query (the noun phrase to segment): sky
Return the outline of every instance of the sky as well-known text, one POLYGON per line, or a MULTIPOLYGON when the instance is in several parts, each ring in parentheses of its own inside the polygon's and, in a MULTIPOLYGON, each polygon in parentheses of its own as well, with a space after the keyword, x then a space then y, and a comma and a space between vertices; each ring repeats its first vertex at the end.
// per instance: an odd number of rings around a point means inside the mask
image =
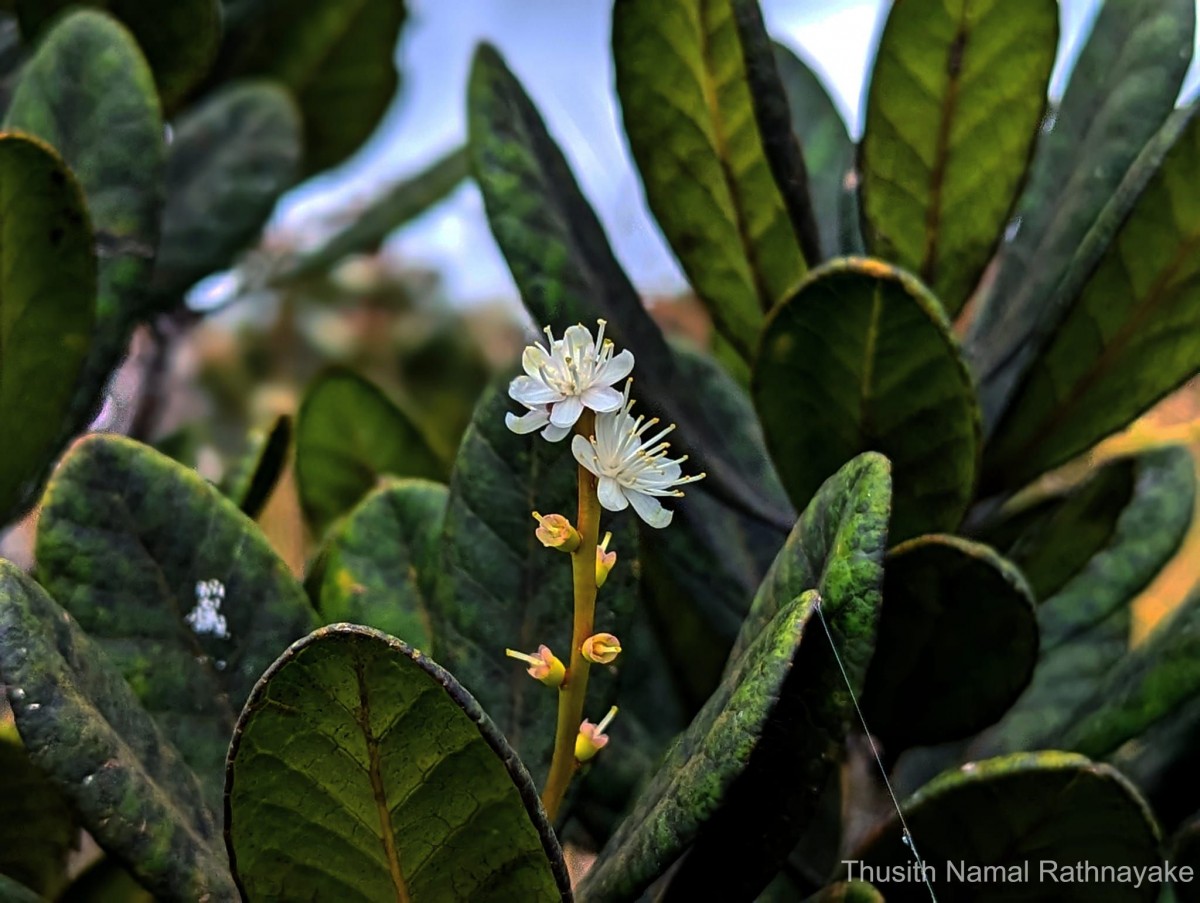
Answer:
MULTIPOLYGON (((465 100, 467 77, 474 48, 483 39, 496 45, 536 102, 606 228, 618 257, 642 291, 653 293, 681 290, 686 282, 646 207, 620 124, 609 43, 611 3, 590 0, 409 0, 410 19, 396 53, 405 86, 373 137, 345 166, 299 187, 281 202, 273 228, 311 230, 324 214, 375 194, 382 185, 414 173, 466 139, 465 100)), ((888 0, 760 0, 770 33, 804 57, 821 76, 856 138, 860 134, 864 85, 888 0)), ((510 276, 489 232, 478 188, 467 182, 440 205, 389 239, 387 251, 399 260, 441 271, 450 300, 465 305, 517 295, 510 276)), ((1070 66, 1101 0, 1060 0, 1061 46, 1050 94, 1060 96, 1070 66)), ((1194 66, 1188 85, 1198 82, 1194 66)))

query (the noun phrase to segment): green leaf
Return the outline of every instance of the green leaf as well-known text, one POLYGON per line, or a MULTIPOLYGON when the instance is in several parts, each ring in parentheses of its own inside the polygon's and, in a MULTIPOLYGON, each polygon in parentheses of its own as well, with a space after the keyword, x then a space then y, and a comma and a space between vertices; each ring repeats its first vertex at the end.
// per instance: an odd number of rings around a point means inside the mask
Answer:
POLYGON ((327 546, 320 587, 318 609, 325 622, 352 622, 366 625, 402 639, 414 648, 429 648, 431 641, 429 612, 448 491, 444 485, 423 480, 408 479, 391 482, 367 496, 332 533, 327 546))
MULTIPOLYGON (((751 357, 764 314, 794 290, 807 271, 804 254, 784 196, 773 175, 766 145, 773 136, 765 134, 756 113, 749 72, 762 62, 748 55, 755 45, 744 40, 738 18, 754 5, 735 0, 705 0, 682 4, 672 0, 616 0, 612 28, 616 82, 631 150, 640 170, 648 203, 718 330, 745 359, 751 357)), ((768 44, 765 62, 774 68, 768 44)))
POLYGON ((981 393, 986 424, 993 426, 1007 401, 1017 377, 1032 363, 1072 294, 1058 290, 1072 269, 1072 262, 1145 145, 1153 138, 1173 108, 1192 55, 1196 16, 1194 0, 1129 0, 1102 4, 1050 128, 1040 137, 1027 185, 1016 212, 1020 223, 1015 238, 1001 249, 996 277, 978 317, 972 323, 967 350, 982 383, 981 393))
POLYGON ((348 370, 335 368, 318 377, 310 386, 299 411, 296 442, 296 464, 301 500, 307 518, 318 536, 353 507, 386 476, 445 479, 447 469, 416 424, 376 386, 348 370))
MULTIPOLYGON (((24 886, 52 898, 65 882, 69 855, 76 843, 77 829, 74 817, 67 802, 42 770, 31 762, 15 726, 0 723, 0 875, 14 879, 24 886)), ((1 886, 0 899, 7 899, 1 886)))
POLYGON ((335 625, 318 631, 290 647, 261 679, 243 712, 228 757, 226 838, 236 878, 248 901, 279 899, 285 888, 302 886, 315 898, 351 901, 570 900, 566 867, 527 771, 478 703, 443 669, 402 642, 361 626, 335 625))
MULTIPOLYGON (((154 74, 164 107, 172 108, 178 105, 186 94, 206 73, 214 58, 221 38, 221 12, 218 0, 175 0, 167 4, 147 3, 142 0, 84 0, 87 6, 106 10, 123 22, 137 40, 154 74)), ((51 20, 68 7, 81 5, 79 0, 15 0, 22 32, 27 40, 38 40, 51 20)))
POLYGON ((1200 873, 1200 817, 1194 817, 1177 833, 1173 843, 1173 852, 1170 858, 1171 863, 1192 868, 1193 881, 1179 881, 1172 883, 1177 903, 1197 903, 1200 899, 1200 887, 1194 881, 1195 876, 1200 873))
POLYGON ((178 752, 145 710, 126 680, 94 641, 35 583, 8 562, 0 561, 0 677, 30 758, 57 784, 88 831, 106 851, 120 859, 156 895, 167 900, 233 900, 237 898, 220 845, 218 822, 207 807, 201 786, 178 752))
MULTIPOLYGON (((435 657, 479 700, 539 783, 549 767, 556 723, 557 695, 527 675, 524 668, 504 655, 506 647, 530 652, 544 643, 564 660, 569 656, 571 633, 572 568, 567 555, 544 547, 536 538, 532 512, 573 514, 577 509, 577 465, 566 442, 553 444, 537 436, 518 436, 505 427, 505 413, 516 405, 505 397, 503 380, 485 392, 461 445, 451 478, 441 543, 439 573, 431 615, 435 657)), ((637 544, 632 511, 614 515, 604 511, 600 530, 614 532, 610 548, 618 552, 618 563, 599 594, 594 631, 625 637, 637 596, 637 544)), ((615 697, 614 671, 594 667, 589 685, 588 713, 602 713, 615 697)))
POLYGON ((116 664, 145 706, 205 782, 212 801, 218 798, 225 751, 239 709, 259 675, 288 643, 317 624, 306 596, 253 523, 198 474, 129 439, 96 435, 77 442, 54 474, 43 502, 36 548, 40 576, 44 584, 116 664))
POLYGON ((1088 449, 1098 440, 1120 428, 1200 370, 1200 259, 1200 185, 1192 176, 1200 166, 1200 118, 1192 115, 1159 169, 1139 197, 1102 260, 1068 309, 1049 344, 1024 378, 987 449, 985 483, 1014 487, 1088 449))
POLYGON ((908 747, 962 739, 999 720, 1029 684, 1038 656, 1038 628, 1032 593, 1019 570, 989 547, 952 536, 932 535, 908 541, 890 550, 885 568, 884 606, 862 707, 873 734, 880 737, 891 756, 908 747), (936 704, 913 706, 913 700, 936 700, 936 704))
POLYGON ((1196 487, 1192 459, 1187 449, 1170 447, 1144 454, 1124 464, 1109 465, 1106 471, 1129 467, 1134 477, 1132 496, 1120 515, 1110 538, 1062 589, 1039 606, 1038 617, 1042 640, 1040 658, 1032 683, 1005 718, 972 746, 975 754, 991 754, 1048 745, 1065 748, 1064 732, 1108 703, 1109 696, 1100 693, 1112 669, 1127 655, 1133 601, 1177 550, 1191 522, 1196 487))
POLYGON ((858 695, 874 645, 891 488, 887 461, 869 453, 851 462, 823 487, 800 518, 759 592, 719 687, 671 749, 579 888, 580 899, 596 903, 634 898, 690 846, 691 852, 673 876, 667 899, 751 899, 765 887, 818 812, 823 791, 838 762, 854 704, 843 680, 847 679, 858 695), (829 629, 846 669, 846 678, 830 650, 829 629), (819 603, 825 624, 813 619, 819 603))
POLYGON ((300 113, 290 95, 275 83, 262 81, 236 83, 211 94, 176 120, 166 170, 166 203, 162 216, 162 236, 151 287, 164 307, 179 303, 184 292, 203 277, 228 266, 250 241, 255 238, 273 210, 276 200, 294 182, 302 154, 300 113))
POLYGON ((0 423, 5 424, 4 463, 0 470, 0 526, 24 512, 36 497, 41 482, 65 440, 63 423, 69 416, 77 378, 87 359, 95 316, 95 263, 91 249, 91 233, 81 191, 61 159, 44 144, 14 134, 0 136, 0 270, 6 275, 0 286, 0 423))
POLYGON ((952 317, 962 309, 998 244, 1017 198, 1047 104, 1046 93, 1058 42, 1058 10, 1054 0, 907 0, 892 7, 880 43, 868 93, 861 162, 864 224, 869 251, 912 271, 928 284, 952 317))
MULTIPOLYGON (((1153 880, 1092 882, 1060 872, 1056 878, 1041 874, 1041 863, 1049 862, 1059 869, 1073 869, 1079 864, 1146 869, 1160 864, 1158 826, 1137 791, 1118 771, 1074 754, 1041 751, 972 763, 934 779, 903 805, 906 821, 924 861, 936 871, 938 899, 995 903, 1017 899, 1051 899, 1065 903, 1120 903, 1157 900, 1159 887, 1153 880), (996 868, 1008 881, 957 879, 948 872, 947 863, 996 868), (1024 868, 1028 862, 1028 881, 1021 874, 999 869, 1024 868)), ((893 817, 852 858, 874 869, 900 868, 904 874, 916 874, 912 851, 903 841, 900 823, 893 817)), ((887 903, 929 900, 929 890, 920 879, 887 884, 887 903)))
POLYGON ((155 903, 155 898, 137 882, 127 870, 112 858, 105 856, 87 867, 77 876, 58 898, 57 903, 155 903))
POLYGON ((254 438, 254 450, 238 462, 233 473, 228 476, 222 490, 250 519, 257 519, 287 469, 291 456, 293 428, 293 419, 289 414, 277 417, 270 430, 254 438))
POLYGON ((651 415, 680 426, 675 446, 692 457, 698 469, 708 473, 707 488, 730 504, 785 531, 795 519, 792 511, 774 504, 745 476, 725 452, 728 432, 695 401, 683 374, 674 365, 668 344, 613 254, 601 226, 535 107, 494 48, 484 44, 477 52, 470 77, 468 119, 473 172, 483 195, 491 228, 534 320, 561 332, 575 323, 608 319, 607 333, 621 348, 630 350, 638 361, 639 400, 651 415))
POLYGON ((847 128, 822 81, 812 69, 786 46, 776 44, 775 49, 776 64, 790 106, 791 122, 803 151, 815 217, 819 229, 821 246, 825 258, 863 253, 857 186, 856 165, 857 148, 850 137, 847 128))
POLYGON ((754 369, 751 390, 774 461, 794 503, 803 506, 823 480, 858 453, 871 448, 888 456, 895 467, 896 494, 891 532, 894 543, 927 533, 952 531, 959 526, 973 493, 979 445, 978 412, 971 380, 938 302, 911 276, 871 259, 839 259, 814 272, 798 293, 781 305, 767 322, 754 369))
POLYGON ((296 96, 304 125, 305 175, 338 165, 360 147, 373 132, 396 93, 399 81, 393 60, 399 35, 407 16, 405 0, 294 0, 288 3, 245 3, 236 16, 229 16, 228 33, 215 75, 218 82, 237 77, 265 77, 279 80, 296 96))
POLYGON ((1003 520, 984 528, 983 539, 999 548, 1024 574, 1039 601, 1057 594, 1112 539, 1120 516, 1132 499, 1135 480, 1135 459, 1125 458, 1106 463, 1081 484, 1065 489, 1057 488, 1031 498, 1025 506, 1003 513, 1003 520))
POLYGON ((149 312, 146 288, 158 242, 164 158, 163 126, 152 74, 135 41, 123 27, 104 14, 84 9, 57 19, 24 70, 5 120, 5 128, 34 134, 53 146, 80 181, 94 232, 98 270, 96 318, 91 345, 63 435, 63 441, 85 428, 94 417, 110 375, 125 357, 133 326, 149 312))
POLYGON ((813 896, 806 898, 805 903, 884 903, 885 897, 874 887, 865 881, 852 881, 848 882, 837 882, 829 885, 813 896))
POLYGON ((0 900, 4 903, 44 903, 45 898, 19 882, 0 874, 0 900))
POLYGON ((376 251, 390 233, 420 216, 454 192, 469 174, 470 162, 466 147, 459 147, 436 161, 417 175, 391 184, 364 206, 356 208, 350 221, 313 250, 302 252, 286 265, 277 280, 284 281, 327 272, 349 255, 376 251))

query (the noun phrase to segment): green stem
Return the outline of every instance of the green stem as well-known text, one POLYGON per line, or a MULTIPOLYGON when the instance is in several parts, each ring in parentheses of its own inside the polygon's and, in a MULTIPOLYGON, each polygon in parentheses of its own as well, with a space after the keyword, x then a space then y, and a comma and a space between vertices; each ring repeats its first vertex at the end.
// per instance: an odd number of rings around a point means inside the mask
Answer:
MULTIPOLYGON (((595 570, 596 550, 599 543, 600 512, 596 478, 582 466, 578 468, 578 514, 576 528, 582 538, 578 549, 571 554, 573 575, 574 611, 571 653, 565 680, 560 689, 554 753, 541 799, 549 820, 554 822, 576 768, 575 743, 583 717, 590 663, 582 656, 582 643, 594 633, 594 616, 597 591, 595 570)), ((575 427, 576 434, 590 436, 594 427, 594 414, 586 409, 575 427)))

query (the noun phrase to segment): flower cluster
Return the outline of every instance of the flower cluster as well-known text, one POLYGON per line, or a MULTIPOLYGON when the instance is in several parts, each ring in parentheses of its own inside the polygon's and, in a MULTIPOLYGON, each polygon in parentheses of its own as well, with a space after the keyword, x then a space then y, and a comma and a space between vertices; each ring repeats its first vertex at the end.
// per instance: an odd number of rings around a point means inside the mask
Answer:
POLYGON ((523 416, 507 415, 506 424, 514 433, 527 433, 544 427, 542 435, 550 441, 559 441, 575 426, 585 407, 597 413, 593 435, 575 434, 570 449, 579 464, 597 477, 599 502, 605 509, 616 512, 631 507, 650 527, 663 528, 670 524, 673 514, 662 506, 660 498, 683 496, 678 487, 702 479, 704 474, 683 477, 681 466, 688 458, 669 458, 670 443, 662 440, 675 428, 672 424, 645 438, 660 421, 632 415, 631 379, 627 380, 622 394, 611 385, 631 373, 635 359, 627 349, 614 356, 612 342, 603 338, 605 323, 601 319, 595 342, 588 328, 578 324, 567 329, 563 339, 555 340, 548 327, 549 349, 537 344, 527 347, 522 357, 525 374, 511 381, 508 395, 529 409, 523 416))

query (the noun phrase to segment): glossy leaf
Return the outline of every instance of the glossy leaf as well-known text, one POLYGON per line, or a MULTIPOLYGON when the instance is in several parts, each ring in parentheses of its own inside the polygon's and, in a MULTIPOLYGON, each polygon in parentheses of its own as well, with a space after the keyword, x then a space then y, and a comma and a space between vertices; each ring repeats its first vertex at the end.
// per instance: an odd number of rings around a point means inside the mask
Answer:
POLYGON ((477 53, 470 78, 468 120, 473 172, 482 192, 493 235, 505 255, 524 302, 536 322, 553 327, 557 335, 575 323, 593 324, 598 317, 608 320, 606 335, 637 358, 639 398, 649 413, 680 426, 673 446, 691 457, 697 469, 707 472, 706 487, 726 502, 781 529, 789 529, 795 514, 772 503, 745 477, 724 450, 728 436, 694 399, 682 373, 673 365, 668 345, 614 256, 599 221, 585 199, 567 163, 528 96, 493 48, 484 44, 477 53))
POLYGON ((59 157, 44 144, 11 134, 0 136, 0 272, 6 274, 0 284, 0 423, 6 424, 0 482, 0 526, 21 513, 34 501, 45 474, 63 444, 63 422, 69 418, 77 378, 87 359, 95 314, 95 263, 91 250, 91 233, 80 189, 59 157))
POLYGON ((984 539, 1004 550, 1005 555, 1017 565, 1025 576, 1039 601, 1048 599, 1064 587, 1112 538, 1120 516, 1133 497, 1135 475, 1134 459, 1126 458, 1107 463, 1080 485, 1037 495, 1027 506, 1005 514, 1002 520, 984 530, 984 539))
POLYGON ((1046 93, 1058 42, 1058 9, 1054 0, 905 0, 892 6, 880 43, 869 88, 861 160, 864 223, 869 252, 914 272, 928 285, 952 317, 963 307, 997 246, 1017 197, 1047 104, 1046 93))
POLYGON ((293 417, 286 415, 277 418, 268 432, 253 437, 253 451, 238 462, 232 474, 228 475, 222 491, 250 518, 257 520, 286 471, 292 456, 293 417))
POLYGON ((776 45, 775 56, 779 74, 789 102, 792 125, 803 151, 814 213, 820 236, 820 243, 825 258, 863 253, 857 185, 856 162, 857 148, 827 90, 818 75, 792 51, 782 45, 776 45))
POLYGON ((1108 468, 1131 466, 1134 478, 1132 493, 1108 540, 1062 589, 1039 606, 1038 617, 1042 638, 1041 657, 1030 686, 1005 718, 974 745, 975 752, 987 754, 1046 746, 1066 748, 1064 733, 1110 703, 1110 694, 1104 690, 1111 672, 1128 653, 1133 601, 1177 550, 1191 522, 1196 489, 1192 457, 1184 448, 1167 448, 1143 454, 1125 465, 1117 463, 1108 468))
POLYGON ((19 882, 0 874, 0 899, 7 903, 44 903, 44 897, 19 882))
POLYGON ((1088 449, 1100 439, 1122 427, 1200 370, 1200 259, 1194 252, 1200 237, 1200 185, 1191 177, 1200 165, 1200 117, 1192 116, 1118 231, 1112 245, 1068 309, 1049 344, 1027 374, 988 446, 985 479, 989 485, 1016 486, 1088 449))
POLYGON ((673 876, 667 899, 695 899, 702 893, 713 899, 751 899, 768 884, 818 810, 823 788, 836 765, 852 712, 851 698, 830 648, 826 627, 833 636, 855 693, 859 693, 874 645, 891 488, 887 461, 870 453, 854 460, 824 485, 799 520, 757 596, 719 687, 674 745, 580 887, 580 898, 587 901, 625 900, 636 896, 690 846, 691 852, 673 876), (814 613, 820 603, 825 625, 814 613))
POLYGON ((189 109, 173 124, 174 132, 166 167, 166 204, 163 211, 162 235, 152 286, 163 307, 178 304, 185 290, 203 277, 229 266, 241 250, 255 238, 271 213, 279 196, 294 182, 302 155, 300 114, 289 94, 275 83, 260 81, 236 83, 221 89, 189 109))
POLYGON ((1192 55, 1196 16, 1194 0, 1129 0, 1102 4, 1050 128, 1040 137, 1027 185, 1017 209, 1019 227, 1013 240, 1002 248, 996 276, 980 314, 972 324, 967 350, 981 378, 981 393, 986 423, 993 427, 1019 375, 1032 363, 1073 294, 1060 290, 1075 257, 1146 144, 1152 139, 1172 110, 1192 55))
POLYGON ((206 805, 200 783, 139 701, 132 688, 95 642, 36 584, 8 562, 0 561, 0 677, 30 757, 59 787, 86 828, 108 852, 122 860, 145 885, 163 899, 229 901, 237 898, 220 845, 218 823, 206 805))
POLYGON ((964 738, 999 720, 1028 685, 1038 658, 1038 629, 1032 593, 1019 570, 988 547, 952 536, 932 535, 911 540, 890 550, 885 567, 884 606, 863 700, 865 718, 890 755, 915 745, 931 745, 964 738), (933 705, 914 705, 914 700, 937 700, 933 705))
MULTIPOLYGON (((163 105, 168 108, 176 106, 188 91, 204 76, 215 56, 221 35, 221 12, 218 0, 175 0, 168 4, 149 4, 139 0, 85 0, 86 5, 106 10, 124 23, 137 40, 154 74, 163 105)), ((77 0, 15 0, 22 33, 30 40, 37 40, 56 15, 69 7, 81 5, 77 0)))
POLYGON ((264 674, 242 713, 231 749, 227 783, 226 837, 236 879, 247 901, 280 899, 301 886, 313 898, 372 901, 515 900, 556 901, 570 898, 565 865, 528 773, 479 705, 450 674, 406 644, 367 628, 345 624, 324 628, 296 643, 264 674))
POLYGON ((415 176, 398 181, 386 187, 364 207, 356 211, 352 220, 314 249, 302 252, 284 268, 278 279, 285 281, 328 271, 351 254, 372 253, 380 247, 389 234, 420 216, 454 192, 469 175, 469 157, 465 147, 459 147, 438 160, 415 176))
MULTIPOLYGON (((431 615, 435 656, 477 698, 519 754, 536 781, 543 780, 552 752, 557 706, 556 695, 528 676, 523 666, 504 656, 506 647, 531 652, 544 643, 565 661, 571 638, 570 601, 573 597, 571 565, 566 555, 541 546, 531 512, 573 514, 577 509, 577 465, 566 444, 551 444, 538 435, 517 436, 505 427, 505 413, 518 406, 507 398, 502 380, 486 392, 465 435, 452 473, 441 542, 439 573, 431 615)), ((610 548, 618 552, 617 564, 598 596, 595 630, 625 637, 637 596, 635 515, 628 511, 622 514, 602 513, 601 530, 614 532, 610 548)), ((615 696, 614 672, 593 667, 589 684, 588 711, 603 713, 615 696)))
MULTIPOLYGON (((68 803, 43 771, 31 762, 15 727, 9 723, 0 723, 0 875, 14 880, 36 894, 53 898, 65 882, 69 855, 76 843, 77 825, 68 803)), ((0 899, 8 901, 4 888, 0 885, 0 899)), ((5 577, 0 575, 1 588, 5 577)), ((0 600, 5 590, 0 589, 0 600)))
MULTIPOLYGON (((903 804, 906 820, 923 859, 936 870, 938 900, 988 902, 1017 899, 1052 899, 1066 903, 1109 903, 1157 900, 1159 888, 1153 881, 1072 882, 1070 873, 1053 880, 1041 873, 1042 862, 1049 862, 1065 872, 1079 863, 1145 869, 1160 864, 1158 827, 1136 789, 1115 769, 1069 753, 1040 752, 971 763, 936 778, 903 804), (946 862, 998 868, 1029 867, 1028 881, 1005 870, 1006 881, 960 881, 948 872, 946 862)), ((911 849, 902 842, 900 826, 894 817, 853 857, 874 868, 914 869, 911 849)), ((929 889, 919 880, 887 884, 888 903, 929 900, 929 889)))
POLYGON ((304 124, 305 175, 339 165, 372 134, 396 93, 399 81, 393 62, 399 33, 406 19, 406 0, 294 0, 288 3, 246 3, 228 18, 227 36, 216 76, 221 80, 237 77, 267 77, 283 83, 297 99, 304 124))
POLYGON ((309 386, 298 416, 296 446, 297 475, 304 512, 318 536, 338 518, 352 508, 385 476, 443 479, 447 471, 416 424, 376 386, 348 370, 336 369, 327 372, 309 386))
POLYGON ((53 146, 80 181, 94 233, 97 262, 97 303, 92 342, 62 438, 64 442, 87 426, 95 415, 111 372, 124 359, 133 326, 148 313, 146 286, 158 241, 164 157, 163 126, 152 74, 131 34, 103 13, 83 9, 55 20, 22 75, 5 120, 5 127, 34 134, 53 146))
POLYGON ((779 306, 765 327, 750 387, 778 473, 795 504, 804 505, 822 481, 855 455, 869 448, 889 456, 895 469, 896 495, 891 533, 895 543, 926 533, 955 530, 961 521, 973 493, 979 441, 978 413, 971 379, 936 300, 914 278, 874 260, 848 259, 834 262, 814 272, 797 294, 779 306))
POLYGON ((125 438, 97 436, 78 441, 55 473, 44 498, 37 543, 38 572, 48 590, 73 615, 131 683, 139 699, 206 784, 212 800, 218 794, 225 751, 237 712, 256 680, 283 647, 315 626, 315 617, 302 590, 253 523, 203 478, 148 448, 125 438))
MULTIPOLYGON (((789 216, 787 202, 774 177, 766 145, 771 139, 756 113, 749 71, 763 62, 749 55, 755 45, 743 39, 739 22, 741 0, 706 0, 683 4, 670 0, 618 0, 614 6, 612 35, 616 82, 631 150, 641 172, 648 203, 717 328, 745 359, 751 357, 764 314, 795 290, 807 269, 797 230, 789 216)), ((765 48, 766 63, 775 68, 769 47, 765 48)), ((784 121, 784 134, 790 140, 790 122, 784 121)), ((776 76, 774 89, 783 94, 776 76)))
POLYGON ((431 647, 430 606, 438 561, 439 544, 448 491, 444 485, 423 480, 408 479, 390 482, 366 497, 333 532, 327 546, 320 587, 318 609, 325 622, 347 622, 363 624, 402 639, 415 649, 431 647))

